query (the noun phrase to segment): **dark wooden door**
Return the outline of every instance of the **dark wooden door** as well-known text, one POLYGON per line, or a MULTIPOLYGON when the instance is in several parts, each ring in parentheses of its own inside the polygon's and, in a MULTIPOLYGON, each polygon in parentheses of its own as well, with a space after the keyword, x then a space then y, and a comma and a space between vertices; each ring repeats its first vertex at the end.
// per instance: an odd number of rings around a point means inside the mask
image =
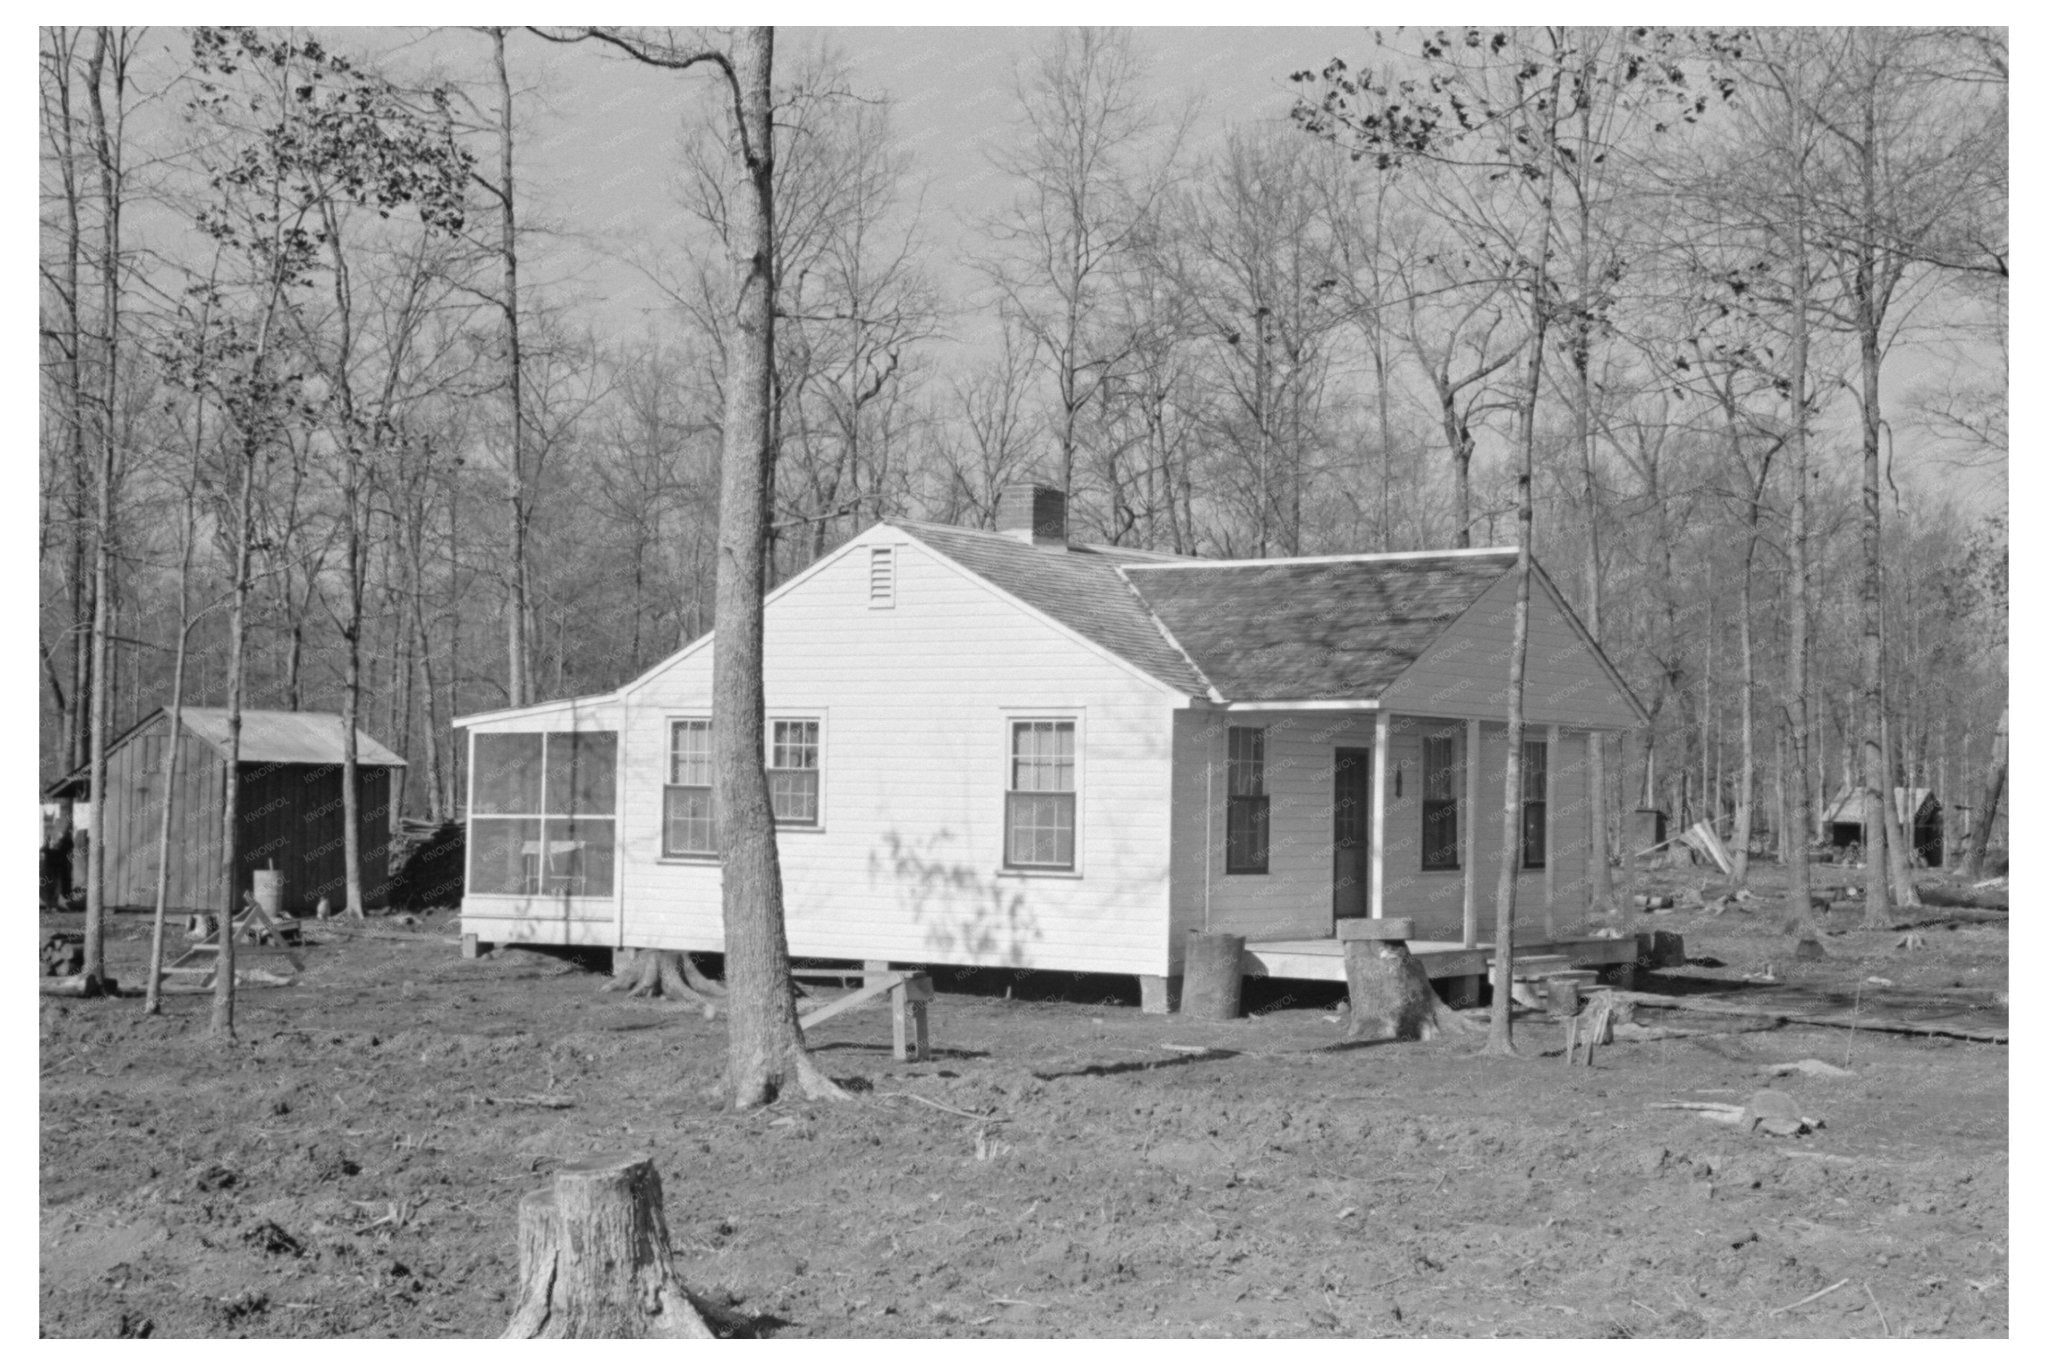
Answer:
POLYGON ((1371 750, 1366 748, 1337 748, 1334 752, 1332 803, 1333 890, 1332 913, 1336 918, 1368 916, 1370 908, 1371 750))

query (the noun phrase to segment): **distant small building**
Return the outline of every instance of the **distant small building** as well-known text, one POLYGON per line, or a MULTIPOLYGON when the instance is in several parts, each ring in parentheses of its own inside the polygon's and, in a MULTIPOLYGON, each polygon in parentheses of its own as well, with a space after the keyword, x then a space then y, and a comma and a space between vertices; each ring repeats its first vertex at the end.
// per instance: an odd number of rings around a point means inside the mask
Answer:
MULTIPOLYGON (((282 874, 282 910, 309 915, 324 895, 338 908, 345 900, 342 719, 333 713, 244 710, 240 749, 239 838, 235 887, 222 889, 222 831, 228 746, 228 712, 223 708, 184 708, 177 741, 181 746, 172 804, 168 909, 183 913, 216 911, 240 900, 257 870, 274 869, 282 874)), ((162 804, 164 745, 172 739, 169 713, 160 708, 109 743, 104 807, 106 904, 117 909, 154 907, 162 804)), ((391 813, 406 762, 358 729, 359 837, 365 905, 380 908, 387 897, 391 813)), ((51 784, 44 797, 82 801, 90 795, 89 765, 51 784)))
MULTIPOLYGON (((1895 809, 1902 828, 1911 828, 1910 840, 1916 854, 1927 867, 1941 866, 1943 861, 1943 809, 1930 789, 1895 787, 1893 793, 1895 809)), ((1828 808, 1823 819, 1824 836, 1829 845, 1838 849, 1868 845, 1864 828, 1868 805, 1869 788, 1855 788, 1840 794, 1828 808)))

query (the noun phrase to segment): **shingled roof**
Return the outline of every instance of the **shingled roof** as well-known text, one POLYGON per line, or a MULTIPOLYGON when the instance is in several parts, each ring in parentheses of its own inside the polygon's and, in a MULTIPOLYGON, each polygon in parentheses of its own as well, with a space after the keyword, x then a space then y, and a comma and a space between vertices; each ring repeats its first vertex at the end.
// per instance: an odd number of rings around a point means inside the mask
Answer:
POLYGON ((1120 567, 1175 562, 1175 556, 1097 546, 1072 545, 1060 551, 1048 551, 995 532, 900 520, 891 522, 942 555, 1167 685, 1200 696, 1209 690, 1188 659, 1168 641, 1141 598, 1119 573, 1120 567))
POLYGON ((1283 561, 1131 566, 1126 572, 1155 615, 1219 693, 1234 702, 1376 699, 1461 615, 1515 564, 1514 550, 1492 552, 1283 561))
POLYGON ((1073 546, 1052 553, 998 533, 912 522, 895 522, 930 548, 1179 691, 1240 702, 1375 699, 1516 562, 1514 550, 1262 561, 1207 561, 1099 546, 1073 546))

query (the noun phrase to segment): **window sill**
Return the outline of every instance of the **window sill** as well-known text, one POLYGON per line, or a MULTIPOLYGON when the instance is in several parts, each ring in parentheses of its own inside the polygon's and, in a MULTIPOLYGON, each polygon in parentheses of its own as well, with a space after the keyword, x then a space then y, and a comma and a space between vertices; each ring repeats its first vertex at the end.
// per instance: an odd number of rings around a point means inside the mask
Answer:
POLYGON ((1067 869, 1043 868, 1045 869, 1004 867, 996 870, 993 875, 999 879, 1021 879, 1083 880, 1083 874, 1079 871, 1067 869))
POLYGON ((657 859, 657 865, 690 866, 718 866, 722 864, 722 855, 710 854, 697 855, 681 854, 664 854, 657 859))
POLYGON ((776 823, 775 832, 778 838, 786 834, 822 834, 826 832, 826 827, 821 824, 788 824, 776 823))

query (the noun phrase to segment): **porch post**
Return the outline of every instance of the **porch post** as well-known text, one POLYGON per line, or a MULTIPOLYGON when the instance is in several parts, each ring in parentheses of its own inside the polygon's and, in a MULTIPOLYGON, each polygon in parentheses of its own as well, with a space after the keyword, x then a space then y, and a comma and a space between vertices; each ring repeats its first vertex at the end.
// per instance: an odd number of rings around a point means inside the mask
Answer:
POLYGON ((1383 709, 1376 714, 1373 749, 1373 768, 1371 788, 1369 865, 1370 885, 1369 915, 1375 920, 1385 916, 1384 864, 1386 792, 1390 730, 1390 714, 1383 709))
POLYGON ((1560 845, 1553 832, 1557 818, 1556 793, 1556 769, 1560 752, 1562 728, 1552 724, 1547 730, 1544 799, 1546 813, 1544 860, 1544 895, 1546 932, 1555 935, 1556 853, 1560 845))
POLYGON ((1473 718, 1466 722, 1465 747, 1465 789, 1464 810, 1460 823, 1463 894, 1463 917, 1462 942, 1465 947, 1475 947, 1478 942, 1478 909, 1476 885, 1480 786, 1479 778, 1481 722, 1473 718))

